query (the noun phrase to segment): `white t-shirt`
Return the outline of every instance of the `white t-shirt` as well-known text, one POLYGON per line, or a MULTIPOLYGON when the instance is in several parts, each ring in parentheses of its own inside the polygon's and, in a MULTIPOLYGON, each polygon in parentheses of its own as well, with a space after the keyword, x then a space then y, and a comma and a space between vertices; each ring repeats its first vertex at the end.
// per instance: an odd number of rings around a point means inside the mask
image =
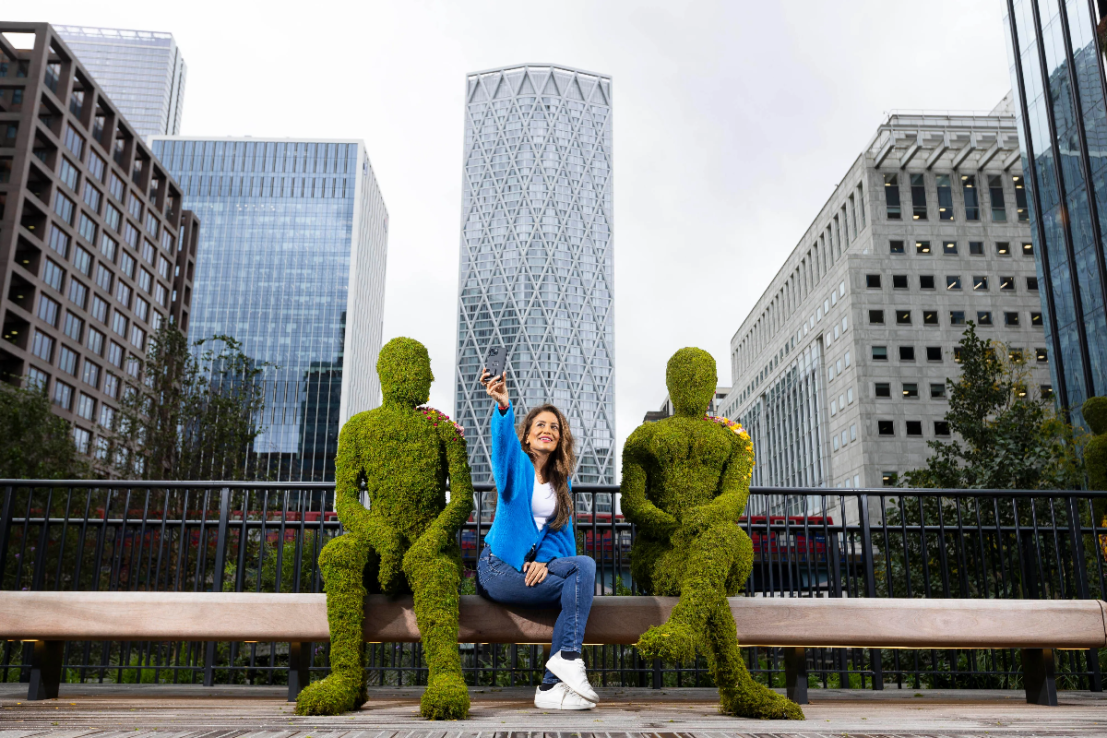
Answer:
POLYGON ((539 531, 543 530, 548 520, 556 513, 557 501, 555 490, 550 482, 540 483, 536 472, 534 483, 531 506, 535 524, 539 531))

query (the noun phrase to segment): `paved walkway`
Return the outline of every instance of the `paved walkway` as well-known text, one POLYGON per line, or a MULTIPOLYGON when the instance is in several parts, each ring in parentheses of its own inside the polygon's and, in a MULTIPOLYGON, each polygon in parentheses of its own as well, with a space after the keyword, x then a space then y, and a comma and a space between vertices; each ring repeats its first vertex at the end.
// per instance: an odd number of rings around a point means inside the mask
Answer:
POLYGON ((465 738, 594 738, 775 736, 779 738, 818 736, 959 736, 1107 736, 1107 695, 1084 692, 1062 692, 1057 709, 1027 705, 1022 691, 811 690, 806 722, 773 722, 736 719, 718 714, 714 689, 602 689, 603 704, 594 711, 582 713, 539 712, 532 706, 532 688, 474 689, 470 720, 451 723, 429 723, 418 715, 419 688, 371 689, 371 701, 356 713, 330 718, 303 718, 295 716, 282 688, 233 686, 208 689, 197 686, 141 685, 62 685, 60 700, 25 702, 26 684, 0 684, 0 738, 121 738, 125 735, 164 738, 465 738))

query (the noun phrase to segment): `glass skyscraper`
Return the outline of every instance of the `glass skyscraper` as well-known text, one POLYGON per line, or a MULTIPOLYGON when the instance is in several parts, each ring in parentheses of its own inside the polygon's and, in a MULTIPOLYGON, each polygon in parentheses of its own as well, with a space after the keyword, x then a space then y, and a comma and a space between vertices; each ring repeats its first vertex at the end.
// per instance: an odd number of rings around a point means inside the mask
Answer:
POLYGON ((333 480, 338 431, 348 417, 379 405, 380 386, 375 367, 381 344, 388 215, 362 140, 229 139, 154 137, 153 150, 181 185, 185 204, 203 218, 189 332, 193 341, 224 333, 237 339, 251 358, 267 364, 263 373, 266 401, 263 434, 254 445, 276 477, 295 480, 333 480))
POLYGON ((612 135, 611 78, 556 65, 520 65, 470 74, 467 78, 458 321, 456 415, 470 433, 470 460, 474 482, 492 482, 488 425, 493 403, 477 381, 488 350, 495 345, 506 348, 509 384, 519 420, 530 407, 551 401, 566 413, 577 442, 578 467, 573 481, 588 483, 615 482, 615 447, 612 202, 612 135))
POLYGON ((177 135, 180 131, 187 67, 174 38, 171 33, 77 26, 55 25, 55 30, 108 95, 133 128, 146 139, 155 135, 177 135))
POLYGON ((1107 394, 1107 185, 1107 112, 1103 55, 1097 42, 1096 26, 1100 16, 1090 0, 1007 0, 1005 17, 1009 63, 1015 98, 1023 165, 1029 194, 1018 207, 1029 209, 1047 331, 1054 359, 1049 363, 1060 406, 1073 409, 1074 421, 1081 423, 1080 405, 1088 397, 1107 394))

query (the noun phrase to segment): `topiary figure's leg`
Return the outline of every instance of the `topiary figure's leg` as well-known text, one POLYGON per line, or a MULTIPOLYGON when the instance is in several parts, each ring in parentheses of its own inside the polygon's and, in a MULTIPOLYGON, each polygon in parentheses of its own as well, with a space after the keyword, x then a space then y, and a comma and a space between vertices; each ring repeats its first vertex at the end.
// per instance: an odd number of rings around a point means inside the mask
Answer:
POLYGON ((414 607, 429 672, 428 685, 421 699, 421 714, 428 719, 456 720, 468 717, 470 704, 469 693, 463 678, 457 641, 459 629, 459 601, 458 588, 462 577, 459 559, 444 552, 415 562, 408 575, 414 594, 414 607))
POLYGON ((708 618, 707 626, 706 651, 710 668, 720 693, 720 711, 726 714, 743 717, 769 719, 805 719, 803 712, 797 704, 754 680, 743 661, 736 633, 736 627, 729 607, 725 599, 719 604, 715 605, 708 618))
POLYGON ((718 522, 686 541, 679 535, 674 537, 673 546, 668 555, 660 557, 653 573, 655 581, 671 579, 679 575, 680 600, 666 623, 650 628, 638 641, 638 648, 646 658, 660 658, 681 663, 691 662, 695 657, 697 644, 701 644, 710 614, 720 606, 726 607, 726 586, 732 571, 744 556, 752 560, 752 548, 743 531, 734 522, 718 522))
POLYGON ((348 533, 333 540, 324 547, 318 560, 325 584, 331 640, 330 661, 332 674, 323 680, 311 684, 302 691, 297 700, 296 713, 300 715, 336 715, 359 707, 367 698, 363 668, 364 664, 363 628, 365 592, 363 574, 370 549, 369 542, 348 533))

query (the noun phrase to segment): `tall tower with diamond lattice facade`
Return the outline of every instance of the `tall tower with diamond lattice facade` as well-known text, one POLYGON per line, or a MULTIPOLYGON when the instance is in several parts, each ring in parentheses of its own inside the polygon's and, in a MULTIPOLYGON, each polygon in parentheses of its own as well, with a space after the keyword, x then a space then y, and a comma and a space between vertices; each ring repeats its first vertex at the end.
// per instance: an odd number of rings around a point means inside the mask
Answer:
POLYGON ((493 403, 477 381, 487 352, 493 345, 505 347, 508 359, 508 384, 519 420, 530 407, 551 401, 566 414, 577 443, 578 466, 573 481, 584 483, 614 483, 615 455, 611 77, 553 65, 521 65, 467 75, 458 331, 456 413, 461 424, 471 430, 469 449, 474 482, 492 482, 488 425, 493 403))

